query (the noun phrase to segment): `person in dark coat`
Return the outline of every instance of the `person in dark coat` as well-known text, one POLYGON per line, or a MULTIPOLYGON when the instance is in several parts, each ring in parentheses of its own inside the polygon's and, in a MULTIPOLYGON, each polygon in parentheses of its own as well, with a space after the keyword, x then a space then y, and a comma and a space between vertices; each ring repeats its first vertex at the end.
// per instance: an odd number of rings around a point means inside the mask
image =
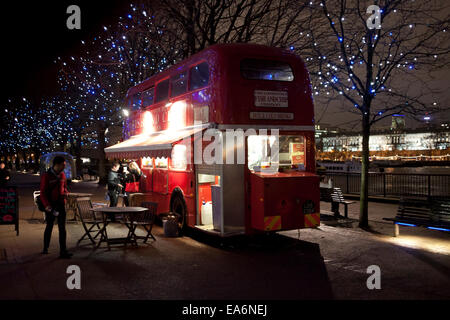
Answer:
POLYGON ((0 186, 5 186, 10 180, 10 174, 9 170, 5 167, 5 163, 3 161, 1 162, 0 163, 0 186))
POLYGON ((110 201, 110 207, 116 207, 118 203, 119 195, 123 187, 121 183, 120 172, 119 174, 120 163, 118 162, 114 162, 111 170, 108 175, 108 194, 110 201))

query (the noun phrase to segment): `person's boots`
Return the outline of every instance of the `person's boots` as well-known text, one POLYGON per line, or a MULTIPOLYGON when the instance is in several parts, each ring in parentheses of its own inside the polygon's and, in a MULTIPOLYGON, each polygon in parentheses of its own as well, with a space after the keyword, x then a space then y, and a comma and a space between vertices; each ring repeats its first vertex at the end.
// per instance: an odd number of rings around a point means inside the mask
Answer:
POLYGON ((61 251, 59 258, 62 259, 70 259, 73 255, 73 254, 67 251, 63 251, 62 253, 61 251))

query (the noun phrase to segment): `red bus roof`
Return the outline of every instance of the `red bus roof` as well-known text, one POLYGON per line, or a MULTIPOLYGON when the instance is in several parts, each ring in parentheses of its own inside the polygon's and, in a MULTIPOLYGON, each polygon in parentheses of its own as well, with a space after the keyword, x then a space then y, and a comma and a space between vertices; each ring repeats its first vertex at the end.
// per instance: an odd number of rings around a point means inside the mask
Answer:
POLYGON ((265 57, 284 56, 284 58, 301 60, 302 64, 304 64, 300 57, 288 50, 279 48, 256 44, 242 43, 230 43, 228 44, 215 44, 189 57, 161 72, 154 75, 135 86, 130 88, 127 93, 127 97, 146 90, 161 80, 170 77, 170 75, 190 66, 201 60, 206 60, 211 63, 212 62, 210 58, 213 56, 228 56, 231 54, 234 56, 238 55, 243 57, 254 56, 265 57))

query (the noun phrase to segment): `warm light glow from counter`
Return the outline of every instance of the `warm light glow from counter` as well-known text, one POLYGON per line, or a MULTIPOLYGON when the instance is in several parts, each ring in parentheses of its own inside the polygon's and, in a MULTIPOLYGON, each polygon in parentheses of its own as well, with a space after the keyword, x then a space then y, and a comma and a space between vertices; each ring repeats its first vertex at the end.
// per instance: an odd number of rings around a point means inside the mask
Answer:
POLYGON ((171 167, 174 169, 179 170, 186 170, 187 166, 187 150, 186 146, 181 144, 178 144, 173 146, 171 157, 171 161, 172 163, 171 167))

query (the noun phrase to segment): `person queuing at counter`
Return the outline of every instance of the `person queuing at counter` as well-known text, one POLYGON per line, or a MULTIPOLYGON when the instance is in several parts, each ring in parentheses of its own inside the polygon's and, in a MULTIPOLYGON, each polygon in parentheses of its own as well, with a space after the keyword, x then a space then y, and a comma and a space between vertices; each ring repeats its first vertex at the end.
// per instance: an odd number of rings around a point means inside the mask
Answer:
POLYGON ((119 195, 121 193, 123 186, 121 183, 121 179, 119 171, 120 167, 120 163, 118 162, 114 162, 110 172, 109 171, 108 178, 108 194, 110 202, 110 207, 116 207, 118 203, 119 195))
POLYGON ((147 178, 146 177, 142 172, 139 167, 137 163, 133 161, 128 166, 128 170, 123 174, 125 174, 124 179, 125 184, 124 197, 124 202, 125 206, 129 206, 130 205, 129 200, 130 194, 135 193, 139 193, 140 191, 140 181, 141 177, 147 178))

